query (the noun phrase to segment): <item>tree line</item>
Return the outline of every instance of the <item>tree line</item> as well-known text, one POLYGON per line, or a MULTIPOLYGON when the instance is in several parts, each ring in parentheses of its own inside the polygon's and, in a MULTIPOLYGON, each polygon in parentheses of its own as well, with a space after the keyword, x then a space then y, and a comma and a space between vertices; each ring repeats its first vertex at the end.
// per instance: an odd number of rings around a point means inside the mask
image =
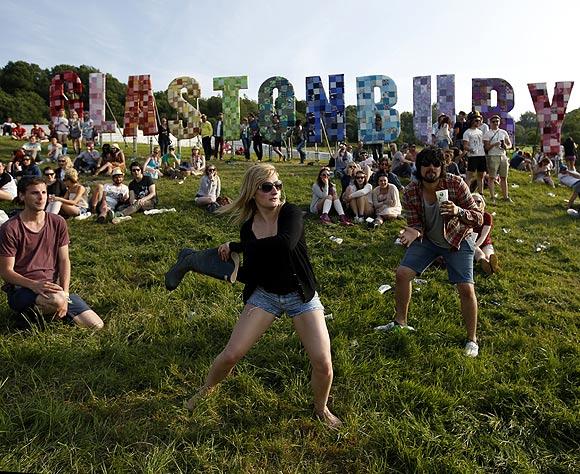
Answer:
MULTIPOLYGON (((85 65, 77 66, 62 64, 44 70, 37 65, 22 61, 9 61, 0 71, 0 119, 4 120, 8 117, 23 123, 46 123, 50 120, 49 107, 49 88, 52 78, 58 73, 70 70, 77 73, 85 87, 81 97, 88 111, 88 85, 89 74, 100 71, 94 67, 85 65)), ((109 106, 118 122, 122 125, 127 84, 120 81, 110 74, 106 74, 106 96, 109 106)), ((516 122, 516 141, 518 145, 534 145, 539 143, 540 135, 535 112, 524 112, 516 122)), ((580 108, 566 114, 561 137, 572 136, 576 143, 580 143, 580 108)), ((402 143, 419 143, 413 132, 413 114, 409 112, 400 112, 401 132, 397 142, 402 143)), ((222 101, 220 96, 199 99, 199 108, 212 122, 222 110, 222 101)), ((348 105, 345 111, 347 142, 357 142, 357 113, 356 106, 348 105)), ((169 105, 165 91, 154 92, 159 115, 173 120, 176 116, 176 111, 169 105)), ((258 111, 258 103, 244 95, 240 99, 241 117, 258 111)), ((306 113, 306 101, 296 100, 297 119, 304 121, 306 113)), ((107 120, 114 120, 108 109, 106 115, 107 120)))

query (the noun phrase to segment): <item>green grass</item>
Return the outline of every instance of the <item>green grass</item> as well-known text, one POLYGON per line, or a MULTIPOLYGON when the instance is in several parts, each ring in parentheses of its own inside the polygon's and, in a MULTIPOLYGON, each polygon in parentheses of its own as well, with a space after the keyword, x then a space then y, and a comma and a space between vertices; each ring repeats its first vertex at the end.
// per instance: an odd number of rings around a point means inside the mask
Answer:
MULTIPOLYGON (((489 278, 478 272, 480 358, 472 360, 461 355, 465 334, 459 311, 459 300, 444 271, 432 269, 424 274, 427 283, 414 290, 409 322, 418 329, 414 334, 383 334, 372 329, 391 320, 395 311, 392 291, 380 296, 376 288, 383 283, 394 284, 394 272, 404 251, 393 243, 402 221, 386 224, 375 232, 362 228, 324 227, 311 217, 305 218, 309 250, 329 319, 335 374, 330 406, 346 423, 339 432, 330 432, 313 418, 308 359, 287 317, 275 323, 225 382, 190 415, 180 405, 201 384, 211 362, 225 344, 242 306, 240 285, 229 286, 205 277, 189 275, 175 292, 167 293, 161 279, 182 246, 204 248, 237 238, 238 230, 225 218, 208 214, 192 205, 200 178, 188 178, 183 185, 163 180, 158 185, 162 207, 175 207, 179 212, 150 216, 139 215, 118 226, 98 225, 91 220, 70 222, 73 291, 79 292, 104 319, 107 327, 97 333, 55 323, 43 329, 18 330, 3 297, 0 303, 0 469, 31 472, 559 472, 580 472, 580 360, 578 318, 580 314, 578 224, 564 213, 569 188, 557 187, 553 198, 545 186, 531 184, 528 174, 511 172, 515 205, 497 204, 493 237, 503 271, 489 278), (342 246, 329 241, 331 234, 344 238, 342 246), (535 252, 536 243, 550 242, 545 251, 535 252)), ((316 168, 294 164, 278 165, 289 200, 307 209, 316 168)), ((234 197, 247 164, 238 160, 232 164, 217 163, 225 194, 234 197)), ((0 139, 0 152, 5 159, 13 143, 0 139)))

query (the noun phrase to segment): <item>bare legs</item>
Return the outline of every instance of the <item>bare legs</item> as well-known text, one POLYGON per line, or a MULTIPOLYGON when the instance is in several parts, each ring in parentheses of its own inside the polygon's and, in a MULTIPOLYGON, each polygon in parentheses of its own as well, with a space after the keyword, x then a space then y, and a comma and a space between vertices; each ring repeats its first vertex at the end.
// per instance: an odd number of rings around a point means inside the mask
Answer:
POLYGON ((327 406, 331 386, 333 378, 333 372, 330 348, 330 340, 322 310, 317 310, 310 312, 301 314, 293 318, 294 326, 309 356, 312 367, 311 384, 314 396, 314 403, 316 415, 327 425, 332 428, 337 428, 343 424, 335 415, 331 413, 327 406))
MULTIPOLYGON (((53 316, 63 310, 68 303, 68 299, 62 291, 54 293, 50 293, 47 298, 39 294, 36 299, 36 305, 45 316, 53 316)), ((73 321, 80 327, 96 329, 100 329, 104 327, 104 324, 100 317, 92 310, 87 310, 73 317, 73 321)))
MULTIPOLYGON (((341 421, 329 411, 327 404, 333 376, 329 337, 322 311, 313 311, 296 316, 293 320, 295 328, 310 358, 312 366, 312 373, 311 382, 314 394, 314 402, 316 414, 330 427, 337 427, 341 425, 341 421)), ((187 408, 191 410, 199 398, 204 396, 212 391, 216 385, 229 375, 236 363, 248 352, 275 320, 273 315, 259 308, 246 304, 226 346, 213 362, 203 385, 196 395, 187 402, 187 408)))
MULTIPOLYGON (((396 312, 395 321, 402 325, 406 325, 412 287, 411 281, 416 276, 416 272, 407 267, 399 266, 396 272, 395 299, 396 305, 396 312)), ((460 283, 456 285, 460 299, 461 312, 465 323, 467 334, 467 338, 473 342, 477 342, 476 334, 477 322, 477 300, 474 289, 474 285, 470 283, 460 283)))

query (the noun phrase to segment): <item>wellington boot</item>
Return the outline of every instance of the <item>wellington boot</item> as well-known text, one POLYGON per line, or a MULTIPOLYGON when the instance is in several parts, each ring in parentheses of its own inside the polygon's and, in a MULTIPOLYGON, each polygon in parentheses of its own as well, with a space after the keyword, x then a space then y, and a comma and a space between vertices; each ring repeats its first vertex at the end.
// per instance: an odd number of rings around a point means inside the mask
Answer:
POLYGON ((191 271, 213 277, 214 278, 232 283, 236 281, 239 267, 239 254, 232 252, 228 261, 223 261, 218 254, 217 248, 196 251, 186 248, 180 251, 177 261, 165 275, 165 286, 170 292, 178 287, 187 272, 191 271))

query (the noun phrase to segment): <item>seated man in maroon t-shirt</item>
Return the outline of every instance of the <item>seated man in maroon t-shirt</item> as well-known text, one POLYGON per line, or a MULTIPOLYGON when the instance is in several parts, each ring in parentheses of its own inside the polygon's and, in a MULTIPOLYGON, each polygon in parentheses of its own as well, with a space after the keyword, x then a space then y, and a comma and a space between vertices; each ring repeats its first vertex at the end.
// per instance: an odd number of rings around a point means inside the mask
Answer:
POLYGON ((31 178, 22 182, 18 194, 24 205, 23 211, 0 226, 0 275, 6 284, 1 288, 7 293, 9 307, 20 314, 36 310, 44 315, 75 323, 80 326, 101 329, 104 324, 100 317, 77 295, 69 293, 71 268, 68 249, 69 241, 67 226, 65 220, 58 215, 46 213, 47 190, 45 182, 40 178, 31 178))

